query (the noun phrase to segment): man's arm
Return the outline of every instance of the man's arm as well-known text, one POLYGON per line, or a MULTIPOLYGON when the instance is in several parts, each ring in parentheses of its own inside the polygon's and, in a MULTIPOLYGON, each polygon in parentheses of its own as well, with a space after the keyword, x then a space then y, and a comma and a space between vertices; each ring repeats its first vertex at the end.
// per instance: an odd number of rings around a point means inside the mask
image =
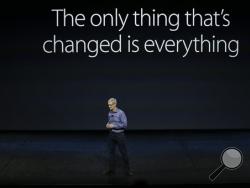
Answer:
POLYGON ((112 124, 110 124, 109 115, 108 113, 108 121, 106 125, 106 128, 110 129, 111 127, 112 129, 112 124))

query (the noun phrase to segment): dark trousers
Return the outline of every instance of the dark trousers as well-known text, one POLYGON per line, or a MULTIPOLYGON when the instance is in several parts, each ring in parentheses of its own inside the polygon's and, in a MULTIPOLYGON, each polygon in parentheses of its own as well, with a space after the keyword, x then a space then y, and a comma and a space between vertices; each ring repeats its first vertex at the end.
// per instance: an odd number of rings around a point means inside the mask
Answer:
POLYGON ((116 147, 117 145, 121 154, 124 165, 126 171, 129 171, 130 169, 130 167, 128 155, 126 143, 126 138, 124 132, 122 133, 118 133, 110 132, 109 135, 108 140, 109 158, 109 170, 111 171, 115 171, 115 155, 116 147))

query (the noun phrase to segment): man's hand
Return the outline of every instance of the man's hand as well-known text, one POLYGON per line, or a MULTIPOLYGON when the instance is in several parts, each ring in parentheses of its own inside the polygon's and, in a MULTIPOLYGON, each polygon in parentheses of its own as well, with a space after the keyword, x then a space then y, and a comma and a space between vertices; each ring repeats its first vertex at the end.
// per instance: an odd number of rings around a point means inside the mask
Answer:
POLYGON ((106 128, 110 129, 114 127, 113 125, 108 123, 107 125, 106 123, 106 128))

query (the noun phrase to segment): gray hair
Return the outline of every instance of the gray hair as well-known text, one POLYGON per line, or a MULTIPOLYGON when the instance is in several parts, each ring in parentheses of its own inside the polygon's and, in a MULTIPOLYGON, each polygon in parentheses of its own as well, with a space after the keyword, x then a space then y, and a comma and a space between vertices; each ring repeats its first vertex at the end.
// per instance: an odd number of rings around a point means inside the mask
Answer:
POLYGON ((117 99, 112 97, 112 98, 109 99, 108 102, 112 102, 117 104, 117 99))

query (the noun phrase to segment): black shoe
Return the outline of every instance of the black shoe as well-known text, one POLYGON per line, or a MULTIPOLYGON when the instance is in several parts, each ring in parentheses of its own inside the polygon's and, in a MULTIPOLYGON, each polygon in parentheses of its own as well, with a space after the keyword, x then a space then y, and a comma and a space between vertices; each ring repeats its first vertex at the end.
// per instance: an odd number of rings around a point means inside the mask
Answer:
POLYGON ((115 173, 115 172, 111 170, 106 170, 108 171, 104 171, 103 174, 106 175, 114 175, 115 173))

